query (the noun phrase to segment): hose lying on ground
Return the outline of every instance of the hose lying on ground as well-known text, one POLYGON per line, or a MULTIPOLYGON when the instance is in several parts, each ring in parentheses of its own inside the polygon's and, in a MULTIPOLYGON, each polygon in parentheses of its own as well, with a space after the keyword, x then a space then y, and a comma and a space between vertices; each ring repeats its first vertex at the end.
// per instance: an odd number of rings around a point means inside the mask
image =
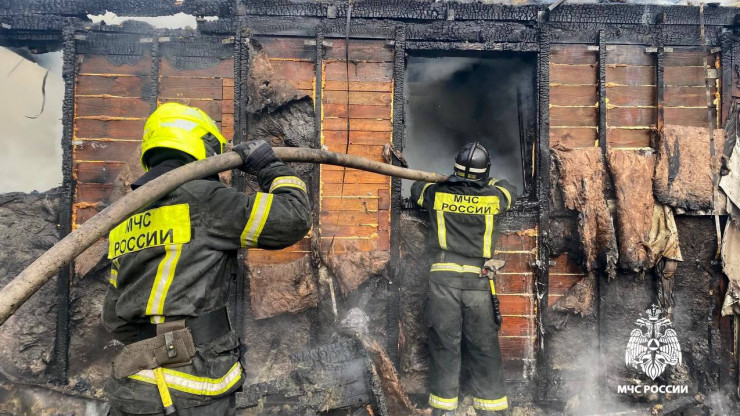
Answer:
MULTIPOLYGON (((22 304, 63 267, 106 234, 114 227, 141 208, 159 199, 186 182, 236 168, 243 164, 241 157, 234 151, 188 164, 165 174, 121 198, 87 221, 56 244, 25 269, 0 291, 0 325, 6 321, 22 304)), ((282 161, 291 162, 320 163, 348 167, 400 178, 430 182, 443 182, 446 177, 438 174, 408 169, 352 155, 335 153, 317 149, 280 147, 273 150, 282 161)))

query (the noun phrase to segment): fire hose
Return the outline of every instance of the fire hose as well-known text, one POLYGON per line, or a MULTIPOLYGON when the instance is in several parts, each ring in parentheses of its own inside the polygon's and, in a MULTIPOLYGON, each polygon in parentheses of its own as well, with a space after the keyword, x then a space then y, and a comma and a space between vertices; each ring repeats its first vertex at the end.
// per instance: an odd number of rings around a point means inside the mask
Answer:
MULTIPOLYGON (((159 199, 186 182, 240 167, 244 163, 236 152, 227 153, 191 163, 171 171, 148 183, 121 198, 87 221, 65 237, 27 267, 0 291, 0 326, 4 323, 8 318, 65 265, 70 262, 94 243, 107 234, 110 230, 143 207, 159 199)), ((408 169, 348 154, 335 153, 319 149, 279 147, 274 149, 276 156, 286 162, 319 163, 353 168, 399 178, 429 182, 441 182, 445 180, 445 176, 434 173, 408 169)))

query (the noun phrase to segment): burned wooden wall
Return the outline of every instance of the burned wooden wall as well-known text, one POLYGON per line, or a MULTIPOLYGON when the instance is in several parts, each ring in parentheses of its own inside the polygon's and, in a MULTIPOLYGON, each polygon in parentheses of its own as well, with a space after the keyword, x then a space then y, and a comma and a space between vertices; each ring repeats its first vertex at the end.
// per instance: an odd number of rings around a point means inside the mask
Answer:
MULTIPOLYGON (((559 316, 550 308, 588 274, 572 234, 576 227, 575 214, 563 209, 547 168, 550 148, 582 149, 600 147, 605 154, 650 148, 650 130, 665 124, 706 127, 708 106, 717 128, 726 117, 732 97, 738 97, 737 40, 731 35, 736 13, 732 8, 638 5, 564 5, 556 8, 443 2, 394 1, 391 5, 360 1, 352 11, 349 66, 345 60, 346 2, 178 2, 154 7, 138 2, 76 2, 57 5, 52 2, 24 2, 0 13, 2 44, 31 45, 42 50, 65 46, 67 79, 65 188, 72 227, 83 223, 114 199, 127 163, 138 163, 137 147, 147 114, 163 102, 176 101, 198 106, 215 118, 225 135, 236 142, 250 138, 260 115, 246 111, 246 81, 250 75, 250 41, 259 42, 274 76, 311 99, 317 130, 312 146, 382 160, 382 147, 389 142, 403 148, 402 76, 405 49, 444 52, 448 50, 538 52, 540 62, 538 107, 540 132, 535 150, 536 182, 533 197, 514 211, 496 250, 508 262, 499 288, 506 322, 500 335, 506 375, 516 399, 564 401, 586 382, 606 384, 604 373, 581 378, 586 367, 602 363, 624 352, 620 334, 633 328, 630 314, 652 302, 652 283, 633 273, 619 273, 617 282, 598 276, 595 315, 554 322, 559 316), (87 13, 103 12, 106 8, 124 13, 159 15, 183 11, 200 15, 219 15, 220 21, 199 23, 199 31, 156 31, 142 24, 87 28, 75 19, 87 13)), ((400 266, 404 253, 399 254, 400 184, 382 176, 323 166, 319 174, 309 175, 316 220, 310 237, 288 249, 277 252, 253 250, 246 255, 243 276, 273 267, 287 272, 310 269, 309 275, 282 282, 298 299, 314 296, 296 310, 284 309, 255 315, 252 299, 267 287, 237 287, 234 300, 241 329, 250 345, 250 381, 263 380, 289 370, 288 355, 332 338, 336 329, 329 283, 333 282, 339 317, 351 307, 363 306, 372 317, 371 332, 391 351, 398 349, 402 373, 404 359, 423 346, 423 338, 406 339, 404 309, 398 314, 398 302, 410 299, 417 305, 425 293, 417 290, 407 298, 400 266), (329 266, 333 256, 352 266, 347 270, 329 266), (351 272, 373 265, 372 274, 357 275, 351 272)), ((675 319, 693 345, 691 377, 699 392, 721 385, 717 369, 728 357, 727 322, 715 316, 721 279, 711 264, 712 224, 707 218, 686 216, 678 219, 685 260, 677 274, 684 278, 677 291, 682 313, 675 319), (696 286, 702 294, 691 297, 696 286)), ((70 381, 81 393, 96 395, 116 347, 98 324, 98 305, 107 284, 104 267, 93 268, 89 275, 60 280, 56 353, 56 378, 70 381), (75 358, 96 351, 86 362, 75 358)), ((406 378, 409 393, 425 394, 425 384, 406 378)), ((232 184, 249 191, 238 173, 232 184)))

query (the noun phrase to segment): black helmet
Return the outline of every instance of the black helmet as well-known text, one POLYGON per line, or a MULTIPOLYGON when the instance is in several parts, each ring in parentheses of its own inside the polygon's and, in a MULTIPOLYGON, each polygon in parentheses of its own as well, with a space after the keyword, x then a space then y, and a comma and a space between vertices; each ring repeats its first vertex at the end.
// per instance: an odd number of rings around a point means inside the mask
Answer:
POLYGON ((454 170, 456 176, 471 180, 484 181, 488 179, 489 172, 491 164, 488 151, 477 141, 463 146, 456 156, 454 170))

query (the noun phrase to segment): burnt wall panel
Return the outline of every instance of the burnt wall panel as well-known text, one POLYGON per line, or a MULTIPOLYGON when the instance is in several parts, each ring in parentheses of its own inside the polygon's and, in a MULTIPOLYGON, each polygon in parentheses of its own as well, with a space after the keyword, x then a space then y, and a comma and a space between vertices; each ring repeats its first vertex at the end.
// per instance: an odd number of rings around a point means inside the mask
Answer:
POLYGON ((608 146, 612 149, 649 147, 650 139, 650 129, 657 125, 657 108, 656 65, 655 54, 647 51, 645 46, 613 45, 608 45, 606 49, 606 70, 607 130, 606 137, 608 146))
POLYGON ((598 56, 597 51, 587 45, 552 45, 550 55, 550 146, 561 144, 569 148, 592 147, 598 145, 598 56))
MULTIPOLYGON (((378 40, 351 40, 349 46, 349 66, 345 60, 345 39, 327 39, 332 45, 328 50, 323 62, 322 97, 322 145, 331 151, 356 155, 383 162, 383 146, 392 141, 392 122, 393 54, 386 41, 378 40)), ((321 169, 321 246, 323 251, 330 250, 340 253, 356 250, 363 251, 390 251, 390 178, 351 169, 325 165, 321 169)))
POLYGON ((84 48, 77 56, 78 70, 75 86, 75 108, 73 150, 73 171, 78 184, 73 209, 73 225, 78 226, 105 207, 111 194, 113 181, 124 164, 133 158, 140 142, 144 123, 149 113, 151 56, 148 51, 139 50, 142 55, 106 55, 87 53, 84 48))

